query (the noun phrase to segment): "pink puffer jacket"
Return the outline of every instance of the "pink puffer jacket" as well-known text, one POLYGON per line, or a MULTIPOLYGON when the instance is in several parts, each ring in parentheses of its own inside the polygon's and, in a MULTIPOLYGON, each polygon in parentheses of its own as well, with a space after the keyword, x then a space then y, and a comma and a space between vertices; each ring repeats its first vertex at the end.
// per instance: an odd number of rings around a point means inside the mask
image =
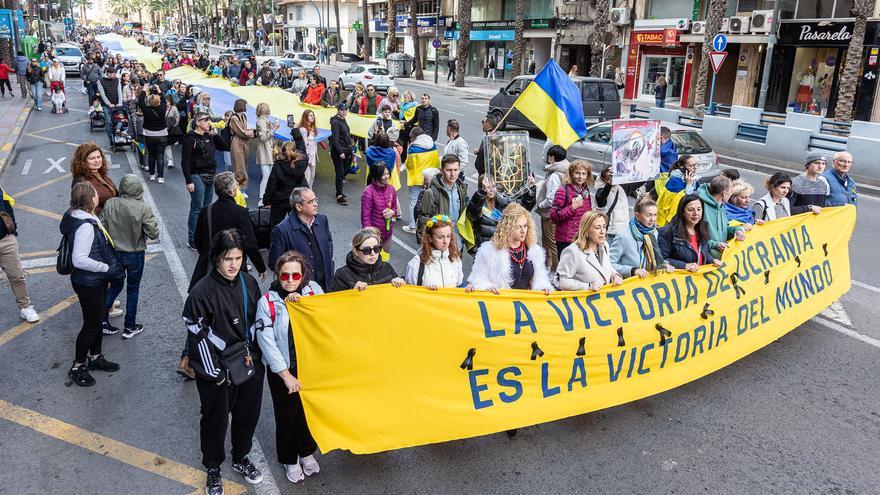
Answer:
POLYGON ((391 207, 399 216, 399 206, 396 199, 396 193, 394 187, 390 185, 380 186, 374 183, 367 186, 362 193, 361 202, 361 219, 362 227, 375 227, 380 230, 382 242, 386 241, 391 237, 393 228, 393 221, 391 224, 392 229, 386 229, 386 221, 382 214, 385 209, 391 207))
POLYGON ((552 205, 550 213, 550 217, 553 223, 556 224, 555 239, 558 242, 563 242, 570 243, 577 235, 580 220, 585 213, 592 210, 593 201, 591 193, 587 187, 584 204, 576 210, 571 207, 573 199, 578 195, 573 184, 567 184, 557 190, 552 205))

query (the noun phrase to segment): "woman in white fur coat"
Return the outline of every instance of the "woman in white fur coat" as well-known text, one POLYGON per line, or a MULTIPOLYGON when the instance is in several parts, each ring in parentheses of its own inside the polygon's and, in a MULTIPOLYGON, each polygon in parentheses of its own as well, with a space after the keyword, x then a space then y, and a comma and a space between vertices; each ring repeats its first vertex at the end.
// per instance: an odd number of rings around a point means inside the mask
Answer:
POLYGON ((467 292, 475 290, 487 290, 498 295, 500 289, 542 290, 548 295, 553 289, 545 263, 545 251, 537 242, 535 225, 529 212, 517 203, 512 203, 504 209, 502 217, 490 242, 484 242, 478 250, 468 281, 467 292))

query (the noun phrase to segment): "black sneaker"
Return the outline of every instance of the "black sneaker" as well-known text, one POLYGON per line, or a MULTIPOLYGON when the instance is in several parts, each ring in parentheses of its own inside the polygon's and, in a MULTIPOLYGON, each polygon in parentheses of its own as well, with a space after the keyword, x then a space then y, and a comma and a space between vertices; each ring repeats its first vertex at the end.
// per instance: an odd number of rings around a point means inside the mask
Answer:
POLYGON ((251 484, 257 484, 261 482, 263 478, 262 474, 256 466, 245 456, 240 462, 233 462, 232 467, 233 470, 243 476, 246 481, 251 484))
POLYGON ((348 205, 348 203, 346 197, 343 195, 337 195, 337 203, 341 205, 348 205))
POLYGON ((84 364, 78 365, 74 364, 69 371, 68 374, 76 385, 86 387, 95 385, 96 382, 90 374, 86 365, 84 364))
POLYGON ((123 329, 122 338, 129 339, 138 334, 142 332, 144 328, 142 324, 135 324, 131 327, 127 327, 123 329))
POLYGON ((120 368, 119 364, 111 362, 105 359, 102 353, 93 359, 89 357, 87 366, 88 370, 96 370, 110 372, 117 372, 120 368))
POLYGON ((102 325, 102 330, 104 335, 113 335, 119 332, 120 331, 118 327, 114 327, 113 325, 108 322, 103 322, 102 325))
POLYGON ((209 468, 207 471, 207 480, 205 488, 205 495, 223 495, 224 491, 223 490, 221 473, 220 468, 209 468))

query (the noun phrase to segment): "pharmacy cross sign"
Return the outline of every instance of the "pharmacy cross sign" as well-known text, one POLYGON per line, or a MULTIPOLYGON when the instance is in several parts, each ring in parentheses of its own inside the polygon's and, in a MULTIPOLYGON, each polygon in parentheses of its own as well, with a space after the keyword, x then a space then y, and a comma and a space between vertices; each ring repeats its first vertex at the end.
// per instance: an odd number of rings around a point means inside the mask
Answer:
POLYGON ((355 31, 359 31, 361 29, 362 25, 360 21, 355 21, 352 25, 352 29, 355 31))

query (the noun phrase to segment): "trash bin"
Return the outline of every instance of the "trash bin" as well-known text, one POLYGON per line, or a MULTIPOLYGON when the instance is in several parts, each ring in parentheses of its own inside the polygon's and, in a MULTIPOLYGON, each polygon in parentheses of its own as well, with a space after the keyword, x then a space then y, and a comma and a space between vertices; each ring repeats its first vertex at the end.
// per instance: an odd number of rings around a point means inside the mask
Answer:
POLYGON ((392 76, 405 78, 410 76, 414 60, 414 57, 407 54, 399 53, 393 53, 386 56, 386 64, 388 69, 392 76))

